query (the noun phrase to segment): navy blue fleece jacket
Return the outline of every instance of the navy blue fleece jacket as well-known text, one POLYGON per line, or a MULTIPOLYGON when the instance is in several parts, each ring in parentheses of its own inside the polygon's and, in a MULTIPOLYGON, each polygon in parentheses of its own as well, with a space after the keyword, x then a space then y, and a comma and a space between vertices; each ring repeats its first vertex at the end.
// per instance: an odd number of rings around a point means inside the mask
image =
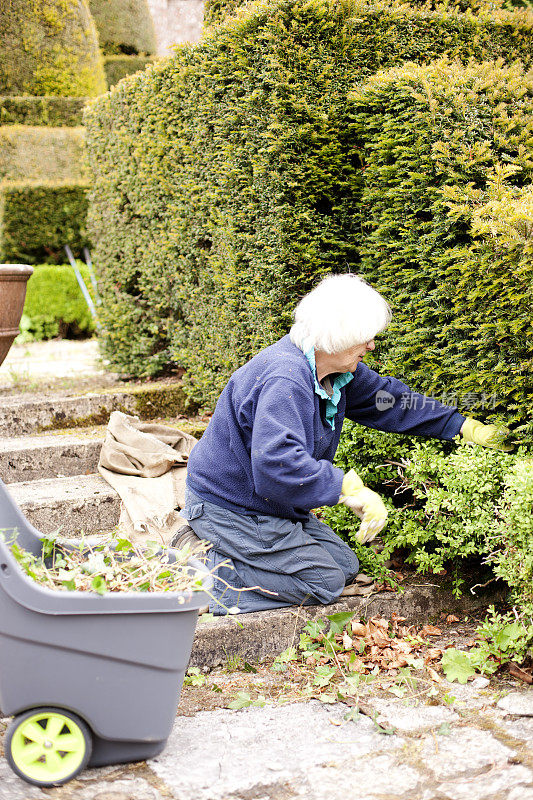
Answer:
POLYGON ((310 509, 338 503, 344 473, 332 464, 345 417, 368 427, 391 432, 419 434, 444 439, 451 439, 458 434, 465 418, 456 409, 425 398, 395 378, 380 376, 360 361, 353 375, 353 379, 342 388, 333 430, 325 419, 325 401, 315 393, 313 374, 306 356, 286 337, 263 350, 233 374, 220 396, 213 416, 200 442, 194 447, 188 462, 188 482, 192 490, 203 499, 237 512, 249 515, 268 514, 297 520, 306 518, 310 509))

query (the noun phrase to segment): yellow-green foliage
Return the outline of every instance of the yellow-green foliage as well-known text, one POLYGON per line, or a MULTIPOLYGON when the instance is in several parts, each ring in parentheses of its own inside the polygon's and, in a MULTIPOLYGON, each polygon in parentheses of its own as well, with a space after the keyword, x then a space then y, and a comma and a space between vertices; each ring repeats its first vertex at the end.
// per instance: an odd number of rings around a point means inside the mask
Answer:
POLYGON ((87 209, 87 184, 83 182, 68 184, 49 184, 13 183, 5 182, 0 187, 0 261, 15 263, 61 263, 65 261, 64 245, 69 244, 76 255, 80 252, 88 243, 85 232, 87 209))
POLYGON ((104 58, 104 67, 107 83, 110 88, 127 76, 134 73, 145 69, 154 62, 153 57, 148 56, 126 55, 109 55, 104 58))
POLYGON ((105 91, 106 85, 96 31, 86 0, 4 0, 0 6, 0 94, 17 95, 95 96, 105 91))
POLYGON ((44 127, 35 127, 15 125, 0 127, 0 180, 5 179, 16 181, 55 181, 70 182, 77 181, 85 177, 84 158, 84 129, 71 127, 62 128, 44 127))
MULTIPOLYGON (((173 59, 125 82, 88 109, 89 148, 94 176, 90 230, 105 297, 103 316, 106 353, 115 367, 137 375, 152 374, 176 362, 189 369, 189 391, 205 403, 214 401, 230 372, 261 347, 287 330, 294 301, 325 272, 362 269, 360 250, 365 247, 364 270, 388 295, 400 323, 394 329, 409 370, 398 356, 393 363, 416 387, 449 391, 448 377, 452 364, 454 380, 491 393, 493 387, 476 379, 481 368, 487 380, 501 355, 495 338, 478 337, 469 351, 467 341, 456 363, 458 336, 446 331, 452 319, 449 297, 457 279, 442 280, 444 266, 433 254, 471 240, 467 227, 456 228, 443 210, 434 218, 430 205, 439 199, 438 186, 469 181, 484 174, 477 153, 488 147, 488 161, 527 152, 530 120, 528 84, 519 69, 483 68, 478 80, 455 64, 426 72, 427 91, 398 73, 372 83, 369 88, 387 85, 382 104, 374 108, 347 102, 353 87, 385 62, 433 60, 447 50, 464 59, 498 56, 531 58, 531 30, 520 21, 516 27, 460 14, 441 14, 345 2, 328 4, 301 0, 268 6, 218 28, 196 48, 182 48, 173 59), (369 168, 374 140, 379 151, 387 138, 386 125, 394 142, 376 176, 382 180, 372 200, 374 174, 369 168), (382 204, 384 214, 391 205, 391 239, 374 246, 373 220, 382 204), (409 174, 421 173, 420 188, 396 184, 395 169, 405 164, 409 174), (474 170, 456 170, 455 152, 471 145, 474 170), (433 148, 442 138, 454 150, 449 169, 433 148), (437 312, 428 294, 433 281, 441 287, 437 312), (432 371, 445 357, 446 368, 433 379, 432 371), (439 324, 428 332, 427 314, 439 324), (436 100, 427 94, 434 79, 436 100)), ((524 386, 515 387, 505 359, 497 366, 501 379, 496 391, 514 392, 517 406, 524 401, 524 386)), ((466 295, 456 301, 457 325, 472 329, 470 301, 466 295)), ((474 277, 483 269, 476 260, 471 267, 474 277)))
POLYGON ((444 61, 423 68, 411 65, 377 74, 350 96, 347 127, 349 137, 360 144, 364 170, 364 184, 358 218, 362 230, 360 271, 390 299, 396 315, 385 337, 382 368, 440 397, 456 398, 465 413, 482 416, 500 413, 511 423, 530 423, 533 412, 532 342, 533 270, 530 239, 525 234, 524 224, 533 173, 533 81, 518 65, 507 67, 491 64, 463 66, 444 61), (502 181, 500 162, 506 163, 504 192, 497 184, 502 181))
POLYGON ((14 96, 0 96, 0 125, 14 125, 18 124, 36 126, 80 126, 82 122, 82 112, 87 98, 62 97, 14 96))
MULTIPOLYGON (((388 5, 389 9, 402 7, 408 4, 421 10, 449 13, 473 13, 493 19, 498 18, 503 22, 506 17, 505 11, 523 10, 529 12, 532 6, 532 0, 411 0, 407 3, 403 0, 392 0, 388 5)), ((258 7, 259 3, 252 0, 206 0, 204 14, 204 27, 208 28, 218 24, 234 14, 247 13, 250 6, 258 7)), ((262 0, 266 6, 268 0, 262 0)))
POLYGON ((105 54, 152 54, 156 51, 155 31, 147 0, 89 0, 89 6, 98 30, 100 45, 105 54))

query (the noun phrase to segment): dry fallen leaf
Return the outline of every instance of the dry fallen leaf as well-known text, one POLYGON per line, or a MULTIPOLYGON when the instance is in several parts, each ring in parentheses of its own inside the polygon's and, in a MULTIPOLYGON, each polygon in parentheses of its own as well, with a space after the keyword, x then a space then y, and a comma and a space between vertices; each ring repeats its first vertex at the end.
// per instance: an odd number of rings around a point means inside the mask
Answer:
POLYGON ((451 614, 446 617, 446 622, 449 624, 460 621, 458 620, 460 619, 456 616, 451 614))
POLYGON ((442 630, 432 625, 427 624, 423 626, 420 632, 421 635, 430 636, 438 636, 442 635, 442 630))
POLYGON ((433 681, 440 683, 442 682, 442 679, 440 675, 431 667, 427 667, 427 670, 430 677, 433 681))
POLYGON ((353 640, 346 631, 343 631, 342 642, 343 646, 345 650, 349 650, 353 648, 353 640))
POLYGON ((358 621, 352 621, 351 624, 352 633, 358 636, 364 637, 367 633, 367 626, 362 624, 358 621))

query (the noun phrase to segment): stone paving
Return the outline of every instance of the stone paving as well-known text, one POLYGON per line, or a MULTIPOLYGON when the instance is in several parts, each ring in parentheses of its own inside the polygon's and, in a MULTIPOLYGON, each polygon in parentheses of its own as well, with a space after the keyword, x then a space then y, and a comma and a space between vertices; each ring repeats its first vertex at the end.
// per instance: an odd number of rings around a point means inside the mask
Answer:
POLYGON ((82 376, 94 376, 105 377, 99 354, 97 340, 93 338, 85 340, 55 340, 13 345, 4 362, 0 367, 0 389, 15 387, 24 388, 28 383, 52 377, 59 378, 78 378, 82 376))
POLYGON ((469 685, 446 684, 454 699, 451 707, 381 699, 366 700, 375 714, 374 721, 368 715, 346 720, 348 707, 341 703, 324 705, 317 700, 233 711, 222 708, 196 712, 191 716, 178 716, 164 752, 148 762, 86 771, 81 778, 59 788, 44 790, 28 786, 11 773, 4 759, 0 759, 0 800, 28 800, 49 798, 83 800, 243 800, 344 800, 351 797, 360 800, 533 800, 533 689, 515 689, 501 699, 501 693, 474 681, 469 685), (379 732, 378 723, 395 731, 387 736, 379 732))

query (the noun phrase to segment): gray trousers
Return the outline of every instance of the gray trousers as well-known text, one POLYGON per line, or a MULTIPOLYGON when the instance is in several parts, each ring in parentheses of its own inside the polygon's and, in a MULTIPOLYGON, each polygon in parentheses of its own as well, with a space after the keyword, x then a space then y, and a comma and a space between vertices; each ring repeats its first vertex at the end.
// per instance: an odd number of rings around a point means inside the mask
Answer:
POLYGON ((186 487, 185 508, 180 512, 199 538, 209 541, 213 545, 208 553, 207 566, 214 570, 214 586, 210 609, 214 614, 223 615, 232 607, 237 607, 241 613, 302 604, 329 604, 339 597, 345 585, 355 577, 359 569, 359 562, 354 552, 326 525, 310 513, 306 521, 298 522, 267 515, 242 515, 203 500, 186 487))

